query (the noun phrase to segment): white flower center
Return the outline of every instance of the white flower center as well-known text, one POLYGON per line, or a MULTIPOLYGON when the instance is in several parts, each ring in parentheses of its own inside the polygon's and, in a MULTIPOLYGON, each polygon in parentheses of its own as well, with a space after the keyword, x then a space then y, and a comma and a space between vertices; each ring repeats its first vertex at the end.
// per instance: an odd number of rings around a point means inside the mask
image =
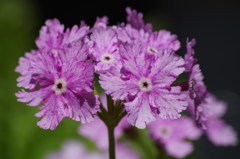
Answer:
POLYGON ((60 78, 60 79, 55 80, 55 82, 52 88, 55 92, 57 94, 61 94, 65 92, 67 88, 67 83, 65 79, 64 78, 60 78))
POLYGON ((114 60, 114 56, 113 55, 108 53, 104 53, 101 57, 100 61, 104 63, 109 64, 113 62, 114 60))
POLYGON ((159 131, 159 136, 164 139, 166 139, 170 137, 172 133, 172 129, 171 131, 170 127, 164 125, 160 125, 162 126, 159 126, 158 131, 159 129, 158 133, 159 131))
POLYGON ((156 54, 158 52, 155 48, 148 46, 147 48, 147 52, 151 54, 156 54))
POLYGON ((140 79, 138 83, 139 88, 143 91, 146 92, 152 90, 152 83, 150 79, 148 78, 143 77, 143 78, 140 79))
POLYGON ((55 58, 56 57, 58 56, 58 50, 54 49, 53 48, 52 52, 55 58))

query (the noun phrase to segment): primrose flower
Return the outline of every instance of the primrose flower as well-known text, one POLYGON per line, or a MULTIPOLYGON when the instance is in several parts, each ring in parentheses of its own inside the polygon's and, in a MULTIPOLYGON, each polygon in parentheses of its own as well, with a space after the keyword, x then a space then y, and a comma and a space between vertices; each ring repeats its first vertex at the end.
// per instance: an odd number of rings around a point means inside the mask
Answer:
POLYGON ((94 29, 90 37, 89 45, 92 45, 89 47, 90 53, 90 55, 95 62, 96 60, 96 64, 95 68, 96 72, 104 72, 108 70, 112 67, 115 67, 119 69, 121 68, 121 62, 120 60, 118 42, 117 35, 114 29, 110 28, 107 28, 99 27, 95 29, 94 29))
POLYGON ((225 114, 226 110, 226 103, 217 100, 211 93, 207 92, 207 89, 203 81, 203 76, 199 64, 196 64, 197 60, 194 56, 195 52, 192 47, 195 45, 196 41, 194 39, 189 42, 187 40, 187 52, 185 56, 185 67, 189 75, 189 94, 188 99, 190 112, 194 115, 197 122, 205 131, 210 141, 212 141, 215 145, 222 146, 236 145, 238 141, 237 140, 237 135, 233 128, 225 123, 221 118, 225 114))
POLYGON ((119 53, 122 59, 123 66, 120 72, 114 69, 104 74, 100 74, 100 84, 107 94, 110 94, 114 100, 125 100, 125 108, 128 113, 127 117, 130 124, 140 128, 145 128, 147 124, 155 120, 157 116, 163 119, 175 119, 180 117, 180 112, 186 108, 187 104, 185 95, 181 93, 181 88, 177 86, 172 86, 172 84, 176 79, 184 70, 184 60, 180 57, 176 56, 176 54, 167 51, 159 53, 159 58, 156 60, 151 60, 145 50, 145 45, 138 41, 133 42, 135 43, 121 45, 119 53))
POLYGON ((75 41, 78 41, 84 38, 88 32, 89 28, 88 26, 84 25, 82 25, 79 27, 76 25, 73 26, 72 29, 67 28, 65 32, 64 29, 64 25, 60 23, 58 19, 51 19, 53 20, 48 20, 46 21, 44 26, 41 28, 39 37, 37 38, 36 43, 36 44, 39 49, 43 49, 44 48, 51 51, 50 52, 50 53, 57 54, 59 49, 62 49, 65 44, 68 44, 75 41))
POLYGON ((151 137, 163 147, 166 151, 168 155, 178 158, 183 158, 190 154, 193 150, 193 145, 190 141, 199 139, 201 135, 201 131, 196 127, 194 122, 191 118, 185 117, 181 117, 180 119, 174 120, 163 120, 159 119, 149 125, 149 132, 151 137))
POLYGON ((237 144, 237 134, 232 127, 228 125, 221 119, 222 117, 226 112, 226 103, 218 100, 213 95, 209 94, 208 94, 204 100, 204 102, 199 105, 197 109, 197 114, 196 114, 199 119, 203 124, 205 126, 204 128, 209 139, 212 143, 218 146, 233 146, 237 144))
POLYGON ((64 45, 77 41, 84 39, 88 32, 89 28, 88 26, 84 25, 84 24, 79 27, 76 25, 72 27, 72 29, 67 28, 65 32, 64 29, 64 25, 60 23, 58 19, 51 19, 53 20, 48 20, 45 22, 45 26, 41 27, 40 34, 36 41, 36 44, 39 50, 34 50, 29 53, 25 53, 25 57, 21 57, 19 61, 19 66, 14 70, 22 75, 17 79, 19 88, 20 87, 29 88, 34 88, 35 84, 31 82, 29 83, 31 76, 29 72, 33 61, 37 58, 36 54, 41 53, 42 48, 43 49, 47 51, 47 52, 54 55, 56 57, 59 52, 59 51, 63 49, 64 45))
POLYGON ((28 103, 29 106, 37 106, 41 103, 45 104, 40 107, 40 112, 35 115, 42 119, 38 122, 38 126, 44 129, 49 129, 54 130, 63 118, 70 118, 77 121, 84 123, 90 122, 93 118, 99 107, 99 103, 96 97, 93 93, 93 83, 94 67, 93 63, 87 60, 87 49, 85 45, 80 41, 78 41, 64 46, 62 52, 61 50, 57 56, 55 56, 47 51, 43 50, 35 55, 36 56, 31 62, 31 68, 29 68, 28 73, 31 74, 31 79, 25 79, 32 83, 36 86, 28 91, 24 90, 19 91, 16 95, 18 97, 18 101, 28 103))
MULTIPOLYGON (((187 46, 187 52, 185 56, 185 68, 189 75, 188 90, 188 94, 189 110, 190 110, 192 114, 197 114, 198 108, 197 108, 204 100, 207 94, 208 94, 207 89, 203 81, 203 77, 199 64, 196 63, 198 59, 194 58, 195 52, 193 49, 193 48, 196 43, 195 39, 194 39, 190 41, 187 41, 186 48, 187 46)), ((196 120, 200 126, 204 128, 205 126, 201 120, 201 116, 199 116, 195 115, 196 119, 196 120)))

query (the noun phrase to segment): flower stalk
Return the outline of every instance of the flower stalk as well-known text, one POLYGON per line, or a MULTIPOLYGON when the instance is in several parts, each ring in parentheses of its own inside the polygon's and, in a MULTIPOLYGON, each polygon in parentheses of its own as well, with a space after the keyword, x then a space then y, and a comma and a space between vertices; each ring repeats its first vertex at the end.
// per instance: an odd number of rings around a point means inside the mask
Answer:
POLYGON ((114 159, 116 158, 115 147, 115 137, 114 132, 115 128, 126 114, 127 114, 125 110, 123 108, 123 103, 120 101, 118 101, 114 102, 111 97, 112 96, 107 95, 107 111, 102 104, 100 104, 100 108, 101 112, 98 113, 99 118, 104 122, 108 130, 109 154, 109 159, 114 159))

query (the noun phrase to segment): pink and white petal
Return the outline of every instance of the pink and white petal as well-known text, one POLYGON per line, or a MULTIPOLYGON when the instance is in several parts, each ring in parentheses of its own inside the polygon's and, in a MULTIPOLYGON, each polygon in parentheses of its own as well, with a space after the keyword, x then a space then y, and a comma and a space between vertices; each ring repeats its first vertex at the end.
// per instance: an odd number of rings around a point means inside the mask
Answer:
POLYGON ((48 129, 53 130, 56 128, 63 118, 72 116, 71 115, 71 109, 67 104, 66 99, 60 96, 51 95, 45 103, 45 105, 41 107, 40 108, 40 112, 38 112, 35 116, 42 119, 36 124, 40 127, 44 129, 48 129))
POLYGON ((230 126, 226 124, 223 120, 217 119, 212 119, 214 120, 209 119, 207 123, 207 128, 206 132, 209 139, 212 143, 218 146, 233 146, 237 145, 238 141, 237 134, 235 130, 230 126))
POLYGON ((187 51, 184 57, 185 61, 185 65, 186 71, 191 72, 191 70, 196 61, 195 57, 194 59, 195 52, 193 48, 195 45, 196 44, 196 40, 194 39, 193 39, 190 41, 188 41, 188 38, 186 44, 187 51))
POLYGON ((139 41, 137 40, 130 44, 127 43, 120 46, 120 51, 119 51, 123 61, 123 68, 132 74, 136 77, 138 77, 147 76, 147 72, 148 73, 151 66, 151 59, 147 58, 146 57, 144 51, 143 44, 139 41))
POLYGON ((189 117, 182 117, 179 119, 177 119, 182 121, 181 124, 177 124, 180 125, 185 125, 183 126, 184 128, 184 133, 183 140, 184 138, 186 139, 195 140, 199 139, 202 134, 202 133, 201 129, 198 128, 195 123, 193 119, 189 117))
POLYGON ((138 82, 131 80, 123 80, 120 78, 121 74, 115 69, 113 67, 110 71, 105 74, 100 74, 100 81, 99 81, 103 89, 105 90, 106 94, 110 94, 113 98, 113 100, 124 100, 129 94, 134 95, 139 91, 139 89, 136 83, 138 82))
MULTIPOLYGON (((199 64, 197 64, 193 66, 191 75, 190 76, 190 82, 194 82, 193 89, 194 87, 195 92, 197 92, 197 93, 200 98, 204 98, 202 97, 206 94, 207 90, 207 89, 203 81, 204 78, 199 64)), ((190 84, 191 86, 191 83, 190 84)))
POLYGON ((39 37, 38 38, 36 41, 36 46, 37 44, 38 48, 45 48, 52 49, 56 48, 61 44, 62 40, 62 36, 64 29, 64 25, 61 24, 58 19, 51 19, 53 20, 48 20, 46 21, 44 26, 41 28, 39 37))
POLYGON ((149 23, 145 24, 143 19, 143 15, 142 13, 138 13, 136 10, 132 10, 129 6, 128 8, 127 6, 126 11, 128 15, 127 18, 127 22, 134 28, 138 30, 142 30, 141 29, 147 32, 151 32, 152 30, 152 25, 149 23))
POLYGON ((151 107, 149 103, 148 98, 146 94, 142 95, 140 92, 136 98, 132 101, 130 102, 126 102, 125 104, 125 108, 128 114, 127 116, 128 122, 132 125, 137 127, 138 128, 142 129, 146 128, 147 125, 155 120, 156 113, 152 112, 151 107))
POLYGON ((69 68, 68 71, 64 72, 63 73, 65 77, 68 77, 68 88, 74 92, 77 93, 82 91, 83 90, 87 91, 88 92, 92 92, 93 90, 93 85, 92 87, 94 75, 94 65, 92 62, 88 61, 85 62, 78 62, 69 64, 69 68))
POLYGON ((87 35, 89 31, 89 27, 84 25, 84 26, 77 27, 79 26, 75 25, 70 29, 67 29, 65 33, 64 32, 63 43, 62 41, 63 45, 65 44, 69 44, 73 42, 78 41, 82 39, 87 35))
POLYGON ((169 155, 180 159, 185 157, 191 153, 192 153, 193 149, 193 145, 189 142, 181 141, 174 141, 166 143, 165 148, 167 152, 169 155))
POLYGON ((102 28, 95 28, 93 32, 90 37, 90 40, 94 43, 93 48, 90 49, 91 55, 92 55, 94 59, 100 60, 101 55, 105 53, 111 53, 109 54, 116 52, 118 49, 117 44, 118 46, 118 42, 117 35, 114 29, 110 28, 106 29, 102 28))
POLYGON ((166 51, 164 51, 157 60, 153 63, 150 75, 149 76, 154 79, 154 83, 162 85, 161 84, 162 82, 166 84, 162 84, 164 85, 169 84, 169 86, 176 80, 177 76, 179 76, 185 70, 184 65, 184 60, 180 57, 170 52, 166 51))
POLYGON ((180 48, 180 44, 179 40, 178 40, 176 35, 171 34, 170 32, 165 30, 162 30, 158 32, 157 37, 158 40, 155 41, 156 44, 158 49, 167 49, 176 51, 180 48))
POLYGON ((96 115, 96 114, 99 110, 99 104, 98 97, 91 92, 89 93, 84 91, 77 94, 75 94, 70 91, 67 91, 64 96, 68 101, 69 106, 72 108, 72 114, 71 118, 74 120, 79 121, 84 124, 84 123, 88 123, 93 120, 93 119, 96 115))
POLYGON ((217 99, 214 95, 209 93, 207 97, 205 99, 204 107, 206 110, 207 116, 211 118, 219 118, 221 117, 226 113, 227 109, 227 103, 224 102, 217 99))
POLYGON ((22 90, 16 93, 16 95, 18 99, 19 102, 23 102, 28 103, 29 106, 37 106, 47 98, 52 92, 51 87, 47 87, 39 90, 36 90, 29 92, 24 91, 26 90, 22 90))
POLYGON ((87 59, 88 53, 88 49, 86 45, 85 45, 83 41, 79 40, 80 41, 75 41, 71 43, 67 44, 63 46, 63 51, 60 53, 61 59, 63 62, 70 63, 74 60, 75 61, 86 61, 87 59))
POLYGON ((186 100, 186 95, 181 92, 181 88, 179 87, 171 87, 171 90, 165 89, 157 89, 152 92, 149 98, 150 104, 156 108, 160 109, 159 110, 159 117, 162 119, 176 119, 181 117, 181 115, 180 113, 187 108, 188 104, 186 100))

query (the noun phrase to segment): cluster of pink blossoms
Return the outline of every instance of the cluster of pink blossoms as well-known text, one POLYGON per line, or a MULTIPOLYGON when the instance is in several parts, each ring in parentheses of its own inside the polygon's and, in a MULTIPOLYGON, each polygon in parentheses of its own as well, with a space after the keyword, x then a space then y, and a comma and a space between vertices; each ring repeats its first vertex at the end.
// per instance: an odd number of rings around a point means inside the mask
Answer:
POLYGON ((20 59, 19 66, 15 69, 21 76, 17 79, 18 86, 24 88, 16 94, 18 101, 28 103, 29 106, 40 106, 40 111, 35 115, 40 118, 38 126, 44 129, 55 129, 64 117, 89 124, 81 126, 80 132, 96 141, 99 147, 103 148, 107 146, 106 130, 102 126, 97 114, 100 110, 100 103, 99 96, 94 93, 94 76, 99 76, 99 82, 106 94, 111 96, 114 101, 122 100, 127 116, 120 123, 116 129, 116 135, 120 136, 126 127, 133 126, 142 129, 148 127, 150 136, 162 146, 169 155, 182 159, 193 150, 190 140, 196 140, 201 136, 202 130, 195 125, 200 125, 214 144, 226 146, 237 144, 236 132, 221 119, 226 110, 226 103, 219 101, 207 91, 199 65, 194 55, 195 40, 187 41, 187 50, 184 58, 176 54, 180 47, 180 43, 176 36, 165 30, 153 31, 151 24, 144 23, 142 14, 127 8, 127 23, 123 23, 109 27, 107 17, 98 18, 92 29, 83 22, 79 26, 75 25, 70 29, 66 28, 56 19, 46 21, 45 25, 41 29, 40 34, 36 41, 37 49, 33 50, 20 59), (179 75, 187 73, 189 78, 185 87, 177 82, 179 75), (181 117, 181 112, 188 109, 189 117, 181 117), (99 139, 99 132, 105 134, 99 139))

